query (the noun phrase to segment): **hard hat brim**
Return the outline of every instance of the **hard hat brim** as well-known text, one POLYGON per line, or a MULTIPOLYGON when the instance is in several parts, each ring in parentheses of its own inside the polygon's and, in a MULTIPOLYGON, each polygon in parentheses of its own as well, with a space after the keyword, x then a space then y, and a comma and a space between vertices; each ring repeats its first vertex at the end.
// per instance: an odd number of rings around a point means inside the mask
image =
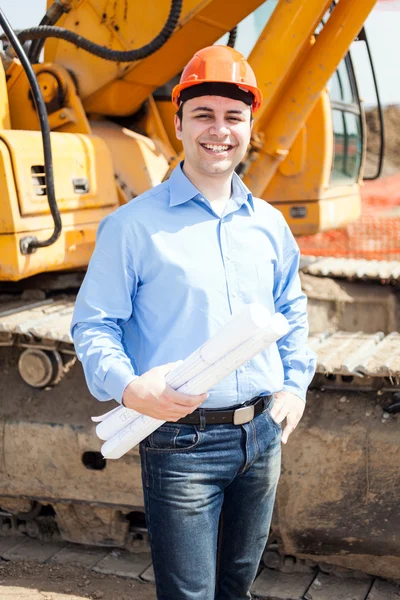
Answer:
MULTIPOLYGON (((190 87, 205 83, 221 83, 221 80, 205 79, 198 79, 195 81, 188 81, 181 83, 177 84, 173 89, 172 94, 172 102, 177 109, 179 109, 180 103, 180 95, 183 90, 190 87)), ((261 106, 262 100, 262 94, 258 88, 244 83, 230 81, 226 82, 236 86, 241 89, 251 92, 254 96, 254 100, 252 104, 252 113, 255 114, 261 106)))

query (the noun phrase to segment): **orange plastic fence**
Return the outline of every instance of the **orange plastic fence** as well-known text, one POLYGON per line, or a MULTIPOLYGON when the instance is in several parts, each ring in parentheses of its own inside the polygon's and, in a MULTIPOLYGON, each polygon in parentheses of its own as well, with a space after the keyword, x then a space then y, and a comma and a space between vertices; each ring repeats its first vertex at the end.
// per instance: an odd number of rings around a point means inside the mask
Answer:
POLYGON ((400 260, 400 174, 384 179, 368 182, 363 186, 362 193, 363 206, 361 218, 356 222, 345 227, 311 236, 304 236, 297 239, 302 254, 307 255, 342 257, 349 258, 360 258, 382 260, 400 260))

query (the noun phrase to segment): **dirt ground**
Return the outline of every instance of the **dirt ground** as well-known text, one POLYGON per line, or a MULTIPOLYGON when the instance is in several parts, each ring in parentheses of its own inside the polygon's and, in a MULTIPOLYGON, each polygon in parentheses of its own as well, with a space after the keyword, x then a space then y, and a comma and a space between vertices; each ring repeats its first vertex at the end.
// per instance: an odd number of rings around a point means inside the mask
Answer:
POLYGON ((0 561, 0 600, 81 600, 85 598, 109 600, 156 600, 155 589, 154 585, 139 582, 131 579, 97 573, 82 567, 73 565, 41 564, 30 561, 16 561, 10 562, 0 561))

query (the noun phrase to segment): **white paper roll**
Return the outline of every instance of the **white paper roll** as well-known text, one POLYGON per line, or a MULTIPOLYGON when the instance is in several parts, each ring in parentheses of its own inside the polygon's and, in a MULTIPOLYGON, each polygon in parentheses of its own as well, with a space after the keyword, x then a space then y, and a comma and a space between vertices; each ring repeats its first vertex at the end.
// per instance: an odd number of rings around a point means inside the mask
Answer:
MULTIPOLYGON (((284 335, 289 331, 289 325, 285 317, 279 313, 270 318, 268 325, 230 351, 178 388, 179 391, 189 394, 198 394, 206 392, 221 381, 225 377, 284 335)), ((142 415, 108 439, 102 446, 101 450, 104 458, 116 459, 122 456, 165 422, 157 420, 147 416, 142 415)))

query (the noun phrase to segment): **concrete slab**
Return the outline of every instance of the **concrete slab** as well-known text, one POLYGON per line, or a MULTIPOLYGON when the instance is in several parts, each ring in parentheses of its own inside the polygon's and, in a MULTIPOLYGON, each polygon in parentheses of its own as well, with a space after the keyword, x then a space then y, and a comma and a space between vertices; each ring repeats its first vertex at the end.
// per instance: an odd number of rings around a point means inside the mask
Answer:
POLYGON ((89 568, 95 566, 98 562, 109 554, 112 550, 103 548, 70 543, 68 543, 65 547, 51 557, 50 561, 62 564, 73 563, 89 568))
POLYGON ((148 583, 155 583, 155 579, 153 566, 151 565, 141 574, 140 578, 144 581, 148 583))
POLYGON ((320 573, 315 579, 310 588, 305 595, 305 600, 365 600, 372 583, 372 578, 363 578, 362 580, 354 579, 341 579, 332 575, 328 575, 320 573))
POLYGON ((315 573, 310 574, 298 573, 288 574, 272 570, 265 568, 256 579, 252 587, 251 592, 258 598, 269 600, 269 599, 278 600, 301 600, 315 577, 315 573))
POLYGON ((366 600, 400 600, 400 586, 390 582, 376 579, 366 600))
POLYGON ((92 570, 100 573, 109 574, 114 574, 123 577, 138 579, 143 572, 151 565, 151 556, 149 553, 141 554, 136 554, 121 550, 114 550, 95 565, 92 570))
POLYGON ((66 545, 66 542, 55 542, 57 543, 43 542, 30 538, 24 538, 20 543, 12 547, 2 554, 3 559, 12 561, 19 560, 34 560, 43 563, 53 556, 57 552, 66 545))
POLYGON ((22 538, 17 536, 3 536, 5 537, 0 537, 0 557, 7 551, 18 544, 22 541, 22 538))

